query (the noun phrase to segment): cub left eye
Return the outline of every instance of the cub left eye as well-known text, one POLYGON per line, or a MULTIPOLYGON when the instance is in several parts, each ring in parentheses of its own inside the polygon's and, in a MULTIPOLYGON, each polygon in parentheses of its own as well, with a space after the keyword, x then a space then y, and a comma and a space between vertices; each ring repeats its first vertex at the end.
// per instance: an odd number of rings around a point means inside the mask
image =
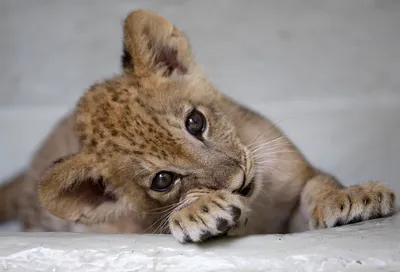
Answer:
POLYGON ((197 138, 200 138, 206 127, 206 120, 203 114, 199 111, 195 109, 187 116, 185 123, 186 128, 188 132, 197 138))
POLYGON ((178 178, 176 174, 175 174, 171 172, 163 171, 156 174, 152 181, 151 186, 150 188, 155 191, 162 192, 171 189, 177 179, 178 178))

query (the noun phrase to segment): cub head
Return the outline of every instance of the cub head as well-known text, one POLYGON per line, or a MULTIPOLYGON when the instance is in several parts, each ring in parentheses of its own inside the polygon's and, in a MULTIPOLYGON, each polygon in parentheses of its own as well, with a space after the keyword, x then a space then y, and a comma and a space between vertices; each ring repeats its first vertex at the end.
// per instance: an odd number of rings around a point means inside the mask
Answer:
POLYGON ((246 202, 253 198, 257 182, 255 175, 255 163, 248 149, 239 137, 233 115, 239 108, 215 89, 206 79, 193 58, 190 45, 185 35, 166 19, 149 11, 137 10, 128 15, 124 22, 123 58, 123 74, 93 85, 81 98, 74 113, 76 120, 76 133, 79 138, 81 148, 78 153, 61 159, 46 171, 39 186, 39 194, 42 204, 57 217, 86 224, 95 224, 115 220, 123 216, 148 217, 160 211, 171 211, 195 200, 199 195, 218 190, 224 190, 240 196, 246 202))

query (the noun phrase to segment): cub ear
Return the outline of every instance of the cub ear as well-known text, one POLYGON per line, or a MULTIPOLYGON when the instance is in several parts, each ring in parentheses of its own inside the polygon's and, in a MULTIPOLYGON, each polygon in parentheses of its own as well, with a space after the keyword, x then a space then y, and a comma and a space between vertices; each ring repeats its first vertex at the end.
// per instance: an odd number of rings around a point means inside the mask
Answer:
POLYGON ((189 73, 194 63, 189 42, 185 35, 180 31, 169 21, 165 18, 150 11, 138 10, 129 14, 124 21, 124 47, 122 59, 122 64, 125 72, 134 74, 139 77, 147 76, 153 74, 157 74, 161 76, 168 77, 174 74, 184 75, 189 73))
POLYGON ((38 191, 40 200, 43 206, 51 213, 59 218, 86 224, 91 224, 105 222, 114 219, 120 214, 122 208, 116 192, 109 181, 103 175, 98 167, 96 169, 96 161, 94 157, 90 155, 81 153, 76 155, 63 159, 57 161, 44 175, 39 185, 38 191))

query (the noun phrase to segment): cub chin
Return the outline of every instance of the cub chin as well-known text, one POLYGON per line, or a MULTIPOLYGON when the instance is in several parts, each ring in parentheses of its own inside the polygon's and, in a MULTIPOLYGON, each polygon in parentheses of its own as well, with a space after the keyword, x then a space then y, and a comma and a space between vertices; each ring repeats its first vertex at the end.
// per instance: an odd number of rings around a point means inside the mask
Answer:
POLYGON ((20 215, 25 230, 75 231, 79 225, 86 231, 95 231, 121 233, 171 233, 179 242, 198 242, 222 235, 239 235, 292 232, 333 227, 390 215, 395 211, 396 195, 382 183, 372 181, 349 187, 343 186, 333 177, 311 166, 291 141, 269 120, 220 93, 207 79, 193 58, 189 42, 185 35, 166 19, 150 11, 138 10, 129 14, 124 22, 123 54, 122 58, 123 72, 119 75, 91 86, 78 102, 74 111, 57 126, 36 155, 24 178, 19 182, 21 191, 30 196, 19 203, 20 215))

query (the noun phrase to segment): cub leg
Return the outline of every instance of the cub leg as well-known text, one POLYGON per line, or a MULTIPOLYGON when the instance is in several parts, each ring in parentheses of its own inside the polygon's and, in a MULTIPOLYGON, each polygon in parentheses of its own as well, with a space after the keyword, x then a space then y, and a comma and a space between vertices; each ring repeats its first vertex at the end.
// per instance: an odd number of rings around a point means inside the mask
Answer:
POLYGON ((301 194, 300 205, 300 209, 302 213, 308 220, 310 229, 318 229, 334 227, 349 224, 355 223, 371 219, 388 216, 394 213, 396 208, 396 197, 393 191, 380 182, 374 181, 369 181, 362 184, 350 186, 346 188, 337 183, 332 177, 322 174, 318 174, 309 180, 306 184, 301 194))

